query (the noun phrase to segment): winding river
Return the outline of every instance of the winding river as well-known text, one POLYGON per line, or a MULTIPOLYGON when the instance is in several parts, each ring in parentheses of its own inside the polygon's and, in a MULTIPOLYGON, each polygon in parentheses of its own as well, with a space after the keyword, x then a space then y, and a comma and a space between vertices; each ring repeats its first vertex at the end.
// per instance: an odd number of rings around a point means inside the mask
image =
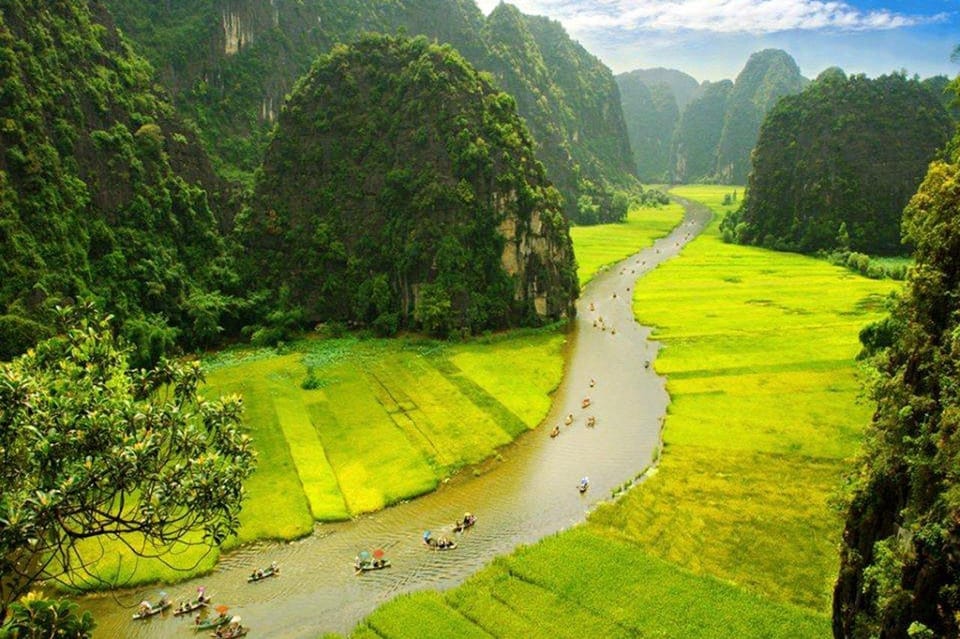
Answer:
MULTIPOLYGON (((328 631, 347 633, 374 608, 401 593, 425 589, 445 589, 458 585, 495 557, 582 522, 593 504, 610 497, 612 490, 646 470, 659 446, 661 423, 669 400, 664 382, 651 367, 659 345, 649 340, 650 328, 639 326, 633 318, 631 288, 638 277, 679 252, 683 245, 702 230, 712 214, 704 206, 681 200, 687 212, 681 224, 651 247, 599 273, 582 292, 575 328, 571 332, 565 375, 544 425, 518 439, 475 473, 464 472, 428 495, 349 522, 317 525, 313 536, 291 543, 257 543, 222 556, 214 574, 165 588, 174 601, 189 598, 202 583, 217 604, 230 605, 230 613, 241 616, 252 637, 313 639, 328 631), (451 552, 429 552, 420 541, 423 530, 446 531, 466 510, 478 515, 478 524, 458 537, 459 547, 451 552), (390 569, 355 576, 351 561, 360 549, 384 548, 393 565, 390 569), (252 569, 273 562, 281 564, 281 576, 251 584, 245 582, 252 569), (575 486, 584 474, 590 478, 589 490, 581 496, 575 486), (547 435, 555 423, 562 431, 555 439, 547 435), (586 417, 596 416, 596 427, 586 427, 586 417), (569 413, 575 417, 571 425, 562 425, 569 413), (587 409, 580 407, 585 396, 592 401, 587 409)), ((81 607, 90 610, 98 621, 95 638, 158 638, 190 636, 193 620, 164 613, 145 621, 131 621, 132 610, 141 599, 156 599, 157 586, 81 598, 81 607)))

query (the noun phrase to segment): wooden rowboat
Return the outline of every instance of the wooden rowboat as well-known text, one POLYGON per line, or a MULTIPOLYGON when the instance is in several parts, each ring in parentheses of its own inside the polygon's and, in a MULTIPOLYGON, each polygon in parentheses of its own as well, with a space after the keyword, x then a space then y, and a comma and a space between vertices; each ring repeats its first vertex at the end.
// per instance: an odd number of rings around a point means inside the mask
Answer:
POLYGON ((162 601, 155 605, 151 604, 149 608, 143 609, 132 615, 133 620, 145 619, 158 614, 170 607, 172 603, 168 601, 162 601))

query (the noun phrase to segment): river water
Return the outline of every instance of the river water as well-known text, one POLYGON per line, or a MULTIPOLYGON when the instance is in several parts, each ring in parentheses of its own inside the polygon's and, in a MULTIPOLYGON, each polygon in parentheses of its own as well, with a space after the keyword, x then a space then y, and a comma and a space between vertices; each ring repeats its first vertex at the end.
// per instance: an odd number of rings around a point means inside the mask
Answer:
MULTIPOLYGON (((581 294, 575 326, 571 332, 564 377, 544 425, 520 438, 475 472, 465 471, 429 495, 347 522, 317 525, 313 536, 291 543, 254 543, 223 556, 212 575, 164 588, 174 601, 190 598, 202 583, 217 605, 224 604, 251 629, 250 636, 283 639, 313 639, 328 631, 347 633, 375 607, 404 592, 455 587, 495 557, 582 522, 593 505, 610 497, 613 489, 648 469, 659 446, 662 420, 669 400, 663 379, 654 374, 652 363, 659 345, 649 340, 650 329, 635 324, 631 304, 634 280, 675 254, 706 225, 711 213, 699 205, 683 202, 687 210, 683 222, 669 235, 648 248, 597 275, 581 294), (383 548, 393 567, 355 576, 352 562, 358 551, 383 548), (460 547, 446 552, 431 552, 420 542, 424 529, 456 537, 460 547), (250 584, 245 581, 253 569, 273 561, 280 563, 281 576, 250 584), (467 510, 479 517, 475 527, 457 536, 449 532, 452 525, 467 510), (582 476, 590 476, 589 490, 582 496, 575 487, 582 476), (553 425, 560 424, 561 435, 551 439, 548 434, 553 425), (590 415, 596 417, 596 427, 584 425, 590 415), (580 407, 587 396, 592 401, 587 409, 580 407), (568 414, 574 417, 573 424, 563 425, 568 414)), ((145 621, 130 620, 135 604, 144 599, 156 600, 157 586, 80 598, 81 608, 90 610, 98 621, 95 638, 162 638, 187 636, 193 623, 189 615, 174 617, 168 612, 145 621)))

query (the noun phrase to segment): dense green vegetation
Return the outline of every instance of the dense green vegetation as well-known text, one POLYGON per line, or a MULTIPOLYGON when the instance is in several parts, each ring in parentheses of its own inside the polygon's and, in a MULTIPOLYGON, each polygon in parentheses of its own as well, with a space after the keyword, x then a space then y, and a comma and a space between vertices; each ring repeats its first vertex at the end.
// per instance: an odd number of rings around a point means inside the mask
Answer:
MULTIPOLYGON (((829 634, 829 590, 836 568, 835 550, 840 528, 829 501, 841 483, 845 459, 856 447, 870 408, 857 403, 859 387, 856 373, 857 333, 863 323, 879 317, 893 282, 869 280, 814 259, 722 243, 715 223, 706 233, 638 283, 633 303, 640 321, 657 326, 655 337, 665 345, 655 364, 667 377, 672 400, 665 426, 665 445, 658 472, 614 502, 603 504, 580 526, 499 559, 461 586, 445 594, 429 593, 402 597, 371 614, 353 636, 415 637, 425 614, 434 613, 448 627, 468 635, 484 632, 497 636, 809 637, 819 639, 829 634)), ((708 203, 719 213, 732 209, 721 204, 731 187, 686 187, 673 192, 708 203)))
POLYGON ((78 586, 116 587, 109 575, 98 574, 89 562, 104 545, 123 546, 135 565, 138 558, 165 560, 173 544, 194 547, 194 554, 210 553, 238 530, 244 482, 254 469, 254 454, 250 439, 240 428, 241 399, 235 395, 206 400, 197 394, 203 379, 199 364, 164 361, 155 368, 130 370, 121 341, 113 334, 108 319, 99 318, 86 306, 66 312, 62 335, 43 341, 22 356, 0 366, 0 522, 0 621, 5 620, 8 607, 43 581, 78 586))
POLYGON ((799 92, 806 82, 792 58, 783 51, 770 49, 753 54, 734 83, 726 80, 698 85, 694 79, 678 71, 663 69, 638 70, 617 76, 623 110, 639 177, 646 180, 670 182, 699 182, 742 183, 746 181, 750 152, 754 146, 763 116, 781 96, 799 92))
MULTIPOLYGON (((204 393, 212 397, 241 393, 244 399, 243 419, 261 463, 246 483, 239 535, 228 540, 227 547, 262 539, 292 539, 311 534, 314 522, 346 519, 433 490, 443 478, 494 454, 496 449, 538 425, 550 408, 550 395, 561 380, 565 337, 554 327, 492 336, 454 344, 421 339, 363 340, 352 337, 301 340, 287 345, 282 354, 273 349, 228 349, 202 362, 207 381, 204 393)), ((199 555, 181 547, 168 563, 143 561, 117 566, 116 555, 129 556, 128 549, 116 544, 104 547, 106 560, 97 563, 98 576, 127 584, 180 581, 213 568, 218 554, 199 555)))
POLYGON ((750 155, 756 143, 765 114, 784 96, 800 92, 808 82, 800 73, 799 69, 792 57, 782 50, 767 49, 751 55, 744 68, 736 78, 728 100, 718 147, 715 174, 718 181, 729 184, 744 184, 751 167, 750 155))
POLYGON ((653 241, 668 234, 681 221, 683 214, 682 205, 671 203, 666 205, 654 206, 636 206, 632 207, 625 222, 572 228, 570 234, 576 251, 579 283, 583 286, 605 267, 620 261, 653 243, 653 241))
POLYGON ((622 106, 631 148, 633 152, 638 176, 641 180, 661 183, 670 182, 670 158, 672 138, 680 116, 677 100, 670 86, 663 82, 646 83, 635 72, 622 74, 616 77, 620 90, 622 106))
POLYGON ((960 134, 955 135, 951 156, 931 164, 924 180, 904 212, 904 236, 914 247, 915 266, 911 269, 904 294, 890 317, 864 336, 886 334, 888 340, 865 340, 874 350, 879 372, 871 391, 877 406, 857 472, 853 474, 834 602, 834 633, 836 637, 954 637, 960 633, 960 564, 956 551, 960 543, 960 455, 958 381, 960 350, 960 134))
POLYGON ((220 236, 217 215, 224 211, 220 186, 195 138, 174 116, 173 108, 153 86, 153 72, 148 63, 131 51, 99 4, 75 1, 58 2, 55 8, 14 0, 5 3, 0 18, 0 244, 0 359, 8 359, 50 332, 54 306, 64 300, 91 298, 120 320, 125 337, 134 345, 133 364, 149 363, 177 341, 193 346, 207 345, 238 311, 233 271, 220 236))
POLYGON ((248 0, 223 5, 207 0, 170 0, 161 4, 150 0, 106 0, 124 31, 143 46, 165 85, 173 92, 180 112, 199 124, 206 142, 226 174, 249 174, 258 165, 285 95, 318 54, 328 53, 334 44, 351 42, 365 32, 418 34, 453 46, 478 69, 493 72, 499 85, 514 97, 537 145, 537 155, 564 197, 565 210, 571 219, 588 223, 622 217, 613 200, 614 189, 633 185, 632 164, 616 87, 611 71, 570 38, 557 22, 523 15, 510 5, 500 6, 486 19, 472 0, 355 0, 349 3, 308 0, 270 4, 248 0))
POLYGON ((290 294, 277 302, 310 321, 347 321, 368 325, 387 336, 406 326, 440 335, 547 322, 572 315, 577 289, 574 260, 559 193, 546 179, 511 97, 496 90, 450 47, 430 44, 424 38, 408 39, 371 35, 320 58, 295 89, 282 115, 257 180, 252 208, 241 225, 241 241, 248 250, 243 272, 266 299, 280 288, 290 294))
POLYGON ((754 154, 747 199, 741 212, 725 220, 726 235, 736 241, 778 249, 805 252, 837 250, 886 255, 902 253, 900 226, 902 209, 919 184, 930 160, 947 140, 952 124, 940 101, 921 82, 896 74, 870 79, 862 75, 847 77, 839 69, 830 69, 798 95, 783 98, 766 118, 754 154))
POLYGON ((672 179, 678 182, 687 182, 708 181, 713 174, 716 163, 716 153, 723 127, 724 116, 728 100, 734 84, 728 79, 712 83, 705 83, 699 96, 691 102, 683 111, 672 140, 670 168, 672 179))

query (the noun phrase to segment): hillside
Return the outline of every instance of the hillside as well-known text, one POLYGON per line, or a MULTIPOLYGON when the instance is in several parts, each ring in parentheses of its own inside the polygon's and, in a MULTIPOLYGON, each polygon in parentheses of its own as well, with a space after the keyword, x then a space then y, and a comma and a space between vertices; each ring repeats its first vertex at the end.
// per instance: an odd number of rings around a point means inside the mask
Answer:
POLYGON ((682 113, 673 136, 670 160, 673 181, 682 183, 700 181, 713 174, 716 163, 716 154, 720 139, 728 100, 733 87, 732 81, 724 80, 719 82, 705 84, 699 97, 693 100, 682 113))
POLYGON ((750 166, 750 154, 756 143, 758 134, 765 115, 781 97, 799 92, 808 82, 800 73, 798 66, 791 56, 782 50, 768 49, 751 55, 744 68, 737 77, 728 98, 724 120, 717 151, 715 174, 719 182, 729 184, 742 184, 746 182, 750 166))
POLYGON ((577 287, 573 254, 558 191, 548 183, 541 164, 534 159, 531 138, 518 116, 513 98, 498 91, 449 46, 429 45, 425 38, 409 40, 369 35, 350 47, 341 45, 319 59, 294 89, 258 175, 252 209, 240 232, 248 257, 244 273, 266 291, 284 290, 309 321, 333 320, 359 322, 388 335, 403 327, 415 327, 437 334, 547 322, 572 314, 577 287))
POLYGON ((166 98, 153 87, 153 69, 131 50, 99 3, 59 1, 54 8, 13 0, 0 12, 0 246, 0 359, 7 359, 49 333, 53 306, 82 297, 92 298, 123 323, 123 333, 136 349, 132 359, 136 365, 155 358, 178 341, 194 347, 208 343, 237 307, 228 293, 234 278, 219 232, 227 196, 190 129, 179 122, 166 98))
POLYGON ((960 635, 960 601, 956 595, 960 578, 960 524, 958 420, 960 405, 957 392, 960 363, 960 200, 960 156, 955 150, 950 158, 932 163, 923 182, 904 212, 904 233, 915 247, 914 262, 902 299, 888 320, 877 327, 891 338, 888 350, 878 356, 879 375, 871 391, 877 406, 863 453, 851 482, 841 554, 841 567, 834 594, 834 637, 955 637, 960 635))
POLYGON ((680 117, 678 100, 671 86, 664 82, 647 80, 637 71, 615 76, 620 90, 622 107, 631 146, 636 164, 637 175, 641 180, 661 183, 670 181, 670 156, 672 139, 680 117))
POLYGON ((841 70, 828 70, 800 94, 784 98, 769 114, 761 130, 754 156, 746 201, 738 219, 731 218, 726 225, 740 242, 803 252, 839 249, 874 254, 902 254, 905 250, 901 243, 901 212, 916 189, 936 151, 946 143, 952 126, 939 100, 921 83, 897 74, 870 79, 858 74, 847 78, 841 70))
POLYGON ((614 188, 635 183, 617 91, 611 72, 567 36, 559 24, 525 16, 508 4, 500 7, 487 20, 471 0, 398 0, 386 3, 375 0, 310 0, 263 3, 255 0, 220 1, 170 0, 161 4, 147 0, 105 0, 125 32, 143 46, 163 82, 174 95, 179 111, 200 126, 206 143, 225 174, 246 179, 259 162, 285 96, 317 55, 328 52, 335 43, 352 41, 363 32, 418 34, 451 44, 478 69, 494 72, 503 89, 512 94, 534 137, 540 159, 565 198, 565 210, 571 219, 579 219, 581 197, 590 217, 608 218, 626 213, 611 209, 614 188))

